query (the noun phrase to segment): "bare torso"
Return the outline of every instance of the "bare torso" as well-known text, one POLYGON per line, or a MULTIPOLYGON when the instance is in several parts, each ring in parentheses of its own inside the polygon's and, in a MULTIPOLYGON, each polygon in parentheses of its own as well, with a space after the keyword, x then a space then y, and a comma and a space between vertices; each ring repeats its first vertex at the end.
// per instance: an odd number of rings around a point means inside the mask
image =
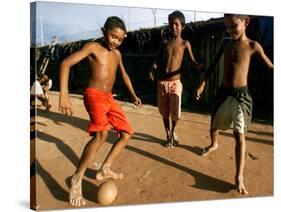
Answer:
POLYGON ((242 87, 247 85, 247 83, 250 61, 251 57, 254 53, 255 52, 254 48, 255 42, 248 39, 241 41, 234 41, 230 40, 225 44, 224 51, 224 68, 223 85, 229 87, 242 87))
POLYGON ((185 43, 186 41, 185 41, 181 39, 177 40, 172 40, 166 43, 164 46, 163 61, 162 60, 163 64, 164 64, 163 69, 159 70, 160 71, 160 75, 164 76, 164 80, 171 81, 180 79, 180 70, 184 53, 186 47, 185 43))
POLYGON ((110 51, 99 43, 94 43, 92 44, 96 46, 95 47, 92 53, 88 58, 90 66, 90 77, 88 85, 88 87, 96 88, 97 89, 106 92, 111 92, 116 76, 116 71, 118 67, 119 61, 118 53, 115 49, 110 51))

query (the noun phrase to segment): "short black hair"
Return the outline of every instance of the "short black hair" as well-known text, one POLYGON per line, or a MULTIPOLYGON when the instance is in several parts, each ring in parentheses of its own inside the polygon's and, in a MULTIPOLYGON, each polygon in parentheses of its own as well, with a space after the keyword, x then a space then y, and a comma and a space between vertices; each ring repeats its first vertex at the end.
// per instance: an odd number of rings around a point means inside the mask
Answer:
POLYGON ((181 12, 177 10, 175 11, 170 14, 169 14, 168 19, 169 23, 173 22, 171 21, 177 18, 179 19, 182 26, 186 25, 185 24, 185 17, 182 12, 181 12))
POLYGON ((43 79, 44 77, 44 82, 46 82, 50 79, 49 78, 46 74, 41 73, 40 75, 39 73, 39 79, 43 79))
POLYGON ((106 30, 110 30, 114 28, 118 28, 122 29, 126 34, 126 28, 124 23, 123 20, 116 16, 110 16, 112 17, 108 17, 104 25, 104 29, 106 30))
POLYGON ((224 14, 224 18, 229 17, 234 17, 238 18, 242 20, 246 18, 249 18, 249 15, 238 14, 234 14, 226 13, 224 14))

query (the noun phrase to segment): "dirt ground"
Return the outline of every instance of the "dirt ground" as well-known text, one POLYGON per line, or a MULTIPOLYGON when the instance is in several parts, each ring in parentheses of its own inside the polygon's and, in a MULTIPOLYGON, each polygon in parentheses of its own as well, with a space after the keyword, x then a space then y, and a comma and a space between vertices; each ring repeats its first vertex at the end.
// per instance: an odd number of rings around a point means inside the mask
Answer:
MULTIPOLYGON (((113 170, 125 174, 124 179, 114 181, 118 188, 118 196, 112 205, 131 205, 151 203, 164 203, 186 201, 224 199, 269 196, 273 196, 273 125, 253 122, 246 137, 247 141, 247 157, 244 175, 246 188, 249 192, 248 196, 240 195, 234 188, 234 178, 235 172, 234 149, 235 142, 231 130, 221 132, 219 149, 204 158, 200 156, 202 149, 210 144, 209 130, 210 115, 187 112, 183 112, 177 128, 177 133, 180 139, 180 145, 172 149, 165 148, 162 144, 165 138, 165 134, 161 118, 156 107, 144 104, 139 110, 132 103, 120 102, 134 129, 135 134, 113 166, 113 170)), ((36 204, 38 210, 73 208, 68 203, 68 188, 71 176, 75 170, 84 147, 91 138, 86 131, 88 123, 88 114, 84 108, 82 96, 78 95, 71 95, 74 112, 72 117, 62 115, 58 110, 58 92, 50 92, 50 101, 53 105, 49 113, 39 107, 36 119, 37 137, 35 141, 37 166, 36 175, 36 204)), ((86 201, 86 207, 102 207, 97 203, 96 196, 97 188, 102 182, 95 180, 95 174, 115 140, 117 135, 110 131, 109 142, 104 144, 101 149, 95 156, 93 162, 85 174, 82 185, 84 197, 86 201)))

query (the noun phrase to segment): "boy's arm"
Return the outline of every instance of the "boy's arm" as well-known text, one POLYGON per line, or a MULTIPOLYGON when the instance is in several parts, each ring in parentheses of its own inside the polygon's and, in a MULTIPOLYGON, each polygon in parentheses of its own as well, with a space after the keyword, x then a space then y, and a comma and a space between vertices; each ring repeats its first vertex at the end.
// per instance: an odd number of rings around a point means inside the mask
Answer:
POLYGON ((267 56, 264 52, 264 51, 261 45, 257 42, 255 42, 255 50, 256 54, 263 62, 269 70, 273 70, 273 65, 269 58, 267 56))
POLYGON ((122 78, 129 91, 130 92, 133 99, 134 104, 139 107, 142 104, 140 99, 139 99, 135 93, 135 92, 132 85, 131 81, 123 65, 122 58, 122 57, 119 51, 117 52, 119 59, 119 68, 121 75, 122 78))
POLYGON ((68 95, 68 84, 70 68, 91 54, 92 46, 94 44, 88 43, 80 50, 72 54, 63 60, 61 64, 60 65, 59 82, 60 80, 60 92, 59 107, 59 111, 60 111, 66 115, 72 115, 72 107, 71 102, 68 95))
POLYGON ((154 62, 151 67, 150 71, 149 72, 149 78, 152 82, 154 79, 156 69, 157 71, 157 66, 156 62, 154 62))
POLYGON ((158 53, 155 61, 152 65, 150 70, 149 73, 149 79, 153 81, 154 79, 156 69, 157 70, 159 63, 160 65, 161 60, 163 60, 164 48, 165 42, 162 42, 158 53))
POLYGON ((206 82, 209 78, 214 70, 215 66, 221 57, 224 51, 224 48, 228 40, 224 38, 220 45, 217 52, 216 53, 210 64, 207 68, 204 75, 203 79, 199 85, 196 91, 196 96, 197 100, 199 99, 204 89, 206 82))
POLYGON ((193 67, 198 70, 200 71, 204 66, 204 64, 201 64, 196 61, 193 54, 192 49, 192 48, 189 41, 186 41, 185 43, 187 51, 188 51, 188 53, 192 67, 193 67))

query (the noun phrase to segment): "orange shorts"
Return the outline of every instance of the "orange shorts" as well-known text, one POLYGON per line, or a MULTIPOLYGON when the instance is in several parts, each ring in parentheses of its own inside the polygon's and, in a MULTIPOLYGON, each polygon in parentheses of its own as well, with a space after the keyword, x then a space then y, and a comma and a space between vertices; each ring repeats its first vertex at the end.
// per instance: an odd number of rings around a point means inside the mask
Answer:
POLYGON ((180 118, 181 108, 181 100, 182 88, 182 84, 180 80, 169 81, 159 80, 157 84, 157 103, 159 111, 163 118, 168 119, 171 115, 171 119, 174 121, 178 120, 180 118))
POLYGON ((93 88, 86 88, 84 92, 84 103, 87 111, 90 117, 90 123, 88 127, 88 132, 93 136, 95 132, 102 131, 106 131, 110 130, 111 125, 118 133, 124 131, 130 134, 134 134, 132 128, 127 118, 123 112, 120 106, 117 102, 113 97, 111 93, 107 93, 93 88))

